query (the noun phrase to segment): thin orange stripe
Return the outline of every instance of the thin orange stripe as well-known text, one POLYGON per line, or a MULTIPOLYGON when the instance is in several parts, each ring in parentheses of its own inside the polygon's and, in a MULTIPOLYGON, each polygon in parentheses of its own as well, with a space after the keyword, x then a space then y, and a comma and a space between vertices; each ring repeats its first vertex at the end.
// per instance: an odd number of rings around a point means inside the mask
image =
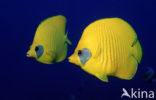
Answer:
POLYGON ((107 48, 109 48, 108 43, 108 30, 106 29, 107 27, 105 25, 105 29, 106 31, 105 36, 106 46, 105 47, 106 53, 104 57, 105 57, 105 61, 104 68, 104 72, 107 72, 108 62, 109 57, 108 56, 109 49, 107 48))
POLYGON ((112 64, 113 72, 116 68, 116 59, 115 61, 116 56, 115 52, 116 50, 114 46, 115 42, 115 40, 114 35, 115 35, 113 31, 111 30, 110 29, 111 33, 111 37, 112 43, 111 42, 112 46, 111 44, 112 48, 111 46, 112 52, 112 57, 113 61, 112 59, 112 64))

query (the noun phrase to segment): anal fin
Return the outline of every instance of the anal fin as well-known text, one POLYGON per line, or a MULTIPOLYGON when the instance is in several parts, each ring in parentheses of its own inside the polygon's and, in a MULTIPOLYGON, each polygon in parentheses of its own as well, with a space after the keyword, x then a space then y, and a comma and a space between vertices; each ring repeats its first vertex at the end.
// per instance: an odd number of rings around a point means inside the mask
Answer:
POLYGON ((105 74, 101 75, 97 75, 96 77, 102 81, 104 82, 108 82, 108 78, 107 75, 103 75, 105 74))
POLYGON ((135 57, 133 55, 129 57, 125 65, 125 66, 122 67, 122 69, 118 69, 118 70, 115 75, 117 77, 123 79, 129 80, 133 78, 137 70, 138 63, 135 57))

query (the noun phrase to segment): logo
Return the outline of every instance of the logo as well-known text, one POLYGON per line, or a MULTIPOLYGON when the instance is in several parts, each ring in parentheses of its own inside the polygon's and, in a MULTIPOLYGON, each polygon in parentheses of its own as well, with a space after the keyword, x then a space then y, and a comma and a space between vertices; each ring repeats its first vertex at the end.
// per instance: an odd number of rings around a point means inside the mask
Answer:
POLYGON ((144 98, 153 99, 154 97, 154 91, 144 91, 139 89, 141 88, 136 89, 136 90, 133 88, 132 87, 130 92, 129 92, 124 88, 122 89, 123 93, 121 96, 121 98, 126 97, 134 99, 132 98, 136 99, 139 98, 140 99, 144 98))

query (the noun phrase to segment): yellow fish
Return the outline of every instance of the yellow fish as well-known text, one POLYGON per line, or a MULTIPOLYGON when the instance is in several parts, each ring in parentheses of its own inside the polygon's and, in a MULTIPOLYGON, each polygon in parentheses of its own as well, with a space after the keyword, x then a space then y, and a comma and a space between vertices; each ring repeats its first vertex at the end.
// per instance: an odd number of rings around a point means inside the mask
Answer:
POLYGON ((47 64, 52 64, 54 62, 59 62, 63 61, 66 57, 67 53, 67 43, 71 44, 67 37, 67 33, 65 36, 66 20, 66 18, 65 17, 61 15, 56 15, 58 16, 55 16, 48 18, 39 24, 38 28, 37 28, 33 42, 31 46, 30 45, 30 49, 27 53, 27 57, 31 57, 36 59, 39 62, 47 64))
POLYGON ((137 70, 138 63, 142 62, 141 61, 142 55, 142 49, 138 39, 136 33, 130 25, 125 21, 119 18, 108 18, 104 19, 101 19, 96 21, 92 23, 86 27, 76 48, 73 55, 72 55, 68 58, 70 63, 76 64, 77 65, 87 72, 103 81, 108 82, 108 76, 112 76, 117 77, 123 79, 129 80, 133 78, 137 70))

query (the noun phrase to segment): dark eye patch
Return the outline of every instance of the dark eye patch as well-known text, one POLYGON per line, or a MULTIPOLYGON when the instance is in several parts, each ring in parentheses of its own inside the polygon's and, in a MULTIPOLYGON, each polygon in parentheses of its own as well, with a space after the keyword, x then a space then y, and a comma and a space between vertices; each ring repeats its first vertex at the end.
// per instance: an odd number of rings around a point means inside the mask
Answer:
POLYGON ((37 58, 41 57, 44 51, 43 46, 39 45, 35 47, 35 51, 37 56, 37 58))
POLYGON ((82 50, 78 50, 78 52, 77 53, 82 64, 85 65, 86 62, 90 59, 91 55, 91 53, 89 49, 85 48, 82 50))
POLYGON ((38 45, 36 48, 35 46, 35 51, 38 51, 39 49, 38 45))
POLYGON ((78 54, 79 56, 82 55, 82 50, 78 50, 78 54))

